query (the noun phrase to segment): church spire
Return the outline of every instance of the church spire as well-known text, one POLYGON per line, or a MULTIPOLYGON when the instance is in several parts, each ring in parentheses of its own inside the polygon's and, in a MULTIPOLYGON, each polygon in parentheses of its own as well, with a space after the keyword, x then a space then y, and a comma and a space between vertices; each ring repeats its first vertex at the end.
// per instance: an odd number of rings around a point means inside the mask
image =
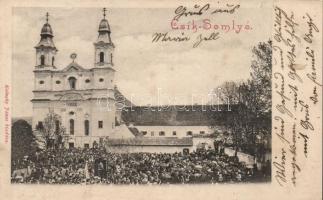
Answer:
POLYGON ((99 31, 98 42, 101 41, 107 43, 111 43, 110 33, 111 33, 110 27, 107 19, 106 18, 106 12, 107 12, 106 8, 103 8, 103 18, 100 22, 99 27, 98 33, 99 31))
POLYGON ((108 9, 104 8, 102 9, 103 13, 103 19, 101 19, 99 26, 98 32, 98 36, 97 40, 94 44, 95 48, 95 65, 98 66, 103 67, 113 65, 113 60, 112 62, 114 46, 112 42, 110 34, 111 34, 111 30, 107 19, 106 18, 106 14, 107 10, 108 9))
POLYGON ((50 66, 55 68, 55 63, 54 65, 55 60, 55 56, 57 51, 57 49, 54 44, 53 39, 54 36, 53 31, 50 24, 49 23, 49 13, 47 12, 45 16, 46 16, 46 22, 43 26, 41 30, 40 36, 41 36, 39 43, 35 46, 36 50, 37 57, 36 66, 50 66))
POLYGON ((105 15, 106 9, 107 8, 103 8, 103 14, 104 20, 106 15, 106 13, 105 15))
POLYGON ((49 14, 47 11, 46 16, 46 22, 43 26, 40 33, 41 39, 39 43, 37 44, 36 48, 39 47, 43 46, 44 47, 51 47, 56 49, 56 48, 52 39, 54 37, 53 32, 53 31, 50 24, 48 23, 49 19, 49 14))
POLYGON ((48 21, 49 13, 47 11, 46 16, 46 23, 48 23, 48 21))

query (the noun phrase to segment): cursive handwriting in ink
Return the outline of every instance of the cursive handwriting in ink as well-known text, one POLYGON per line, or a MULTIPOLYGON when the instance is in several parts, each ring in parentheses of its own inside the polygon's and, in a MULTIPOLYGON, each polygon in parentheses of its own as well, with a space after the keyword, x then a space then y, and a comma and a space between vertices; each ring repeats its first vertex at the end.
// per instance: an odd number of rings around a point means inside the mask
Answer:
MULTIPOLYGON (((308 28, 308 34, 307 32, 303 38, 306 42, 311 43, 312 43, 313 35, 313 30, 318 33, 319 31, 319 30, 315 24, 313 23, 313 19, 311 17, 307 12, 306 15, 306 16, 308 20, 307 22, 308 28)), ((305 16, 303 16, 303 19, 305 19, 305 16)))
POLYGON ((225 5, 229 8, 224 9, 218 8, 220 9, 216 9, 210 14, 221 13, 226 13, 233 14, 239 7, 240 9, 240 7, 239 3, 238 5, 233 5, 227 4, 225 5))
POLYGON ((300 136, 297 138, 302 138, 304 141, 304 150, 303 150, 305 157, 307 157, 308 151, 308 143, 309 137, 307 135, 300 132, 299 133, 300 136))
MULTIPOLYGON (((279 133, 275 132, 275 133, 283 143, 285 142, 289 144, 289 142, 285 137, 285 125, 284 125, 285 123, 283 119, 284 118, 282 118, 279 116, 275 116, 274 118, 276 121, 280 121, 280 129, 279 133)), ((275 125, 274 129, 276 130, 278 129, 275 125)))
MULTIPOLYGON (((275 161, 274 160, 273 165, 276 169, 275 174, 276 172, 275 178, 277 182, 278 182, 280 186, 284 186, 284 182, 285 183, 287 182, 286 177, 285 171, 286 159, 286 155, 287 153, 285 149, 283 148, 282 147, 281 152, 280 160, 279 162, 275 161)), ((277 157, 274 158, 277 159, 277 157)))
POLYGON ((306 47, 306 57, 307 55, 306 60, 308 61, 309 59, 311 63, 311 67, 312 71, 311 73, 307 73, 307 77, 314 83, 319 86, 322 86, 322 84, 317 81, 317 76, 315 64, 315 54, 314 50, 313 50, 308 47, 306 47))
POLYGON ((203 34, 199 34, 197 37, 196 41, 193 45, 193 48, 195 48, 199 46, 203 41, 210 41, 214 40, 212 41, 219 39, 220 37, 219 38, 219 33, 212 32, 209 36, 203 36, 203 34))
POLYGON ((305 101, 299 100, 299 104, 303 107, 301 107, 301 111, 302 113, 304 109, 305 115, 305 119, 300 121, 301 126, 305 129, 308 130, 308 129, 310 130, 314 130, 314 127, 310 121, 309 106, 309 105, 304 102, 305 101))
POLYGON ((154 33, 152 37, 153 37, 152 42, 152 43, 161 42, 185 42, 190 40, 190 37, 189 36, 185 36, 182 32, 180 36, 169 36, 169 33, 167 32, 164 33, 154 33))
POLYGON ((188 8, 184 6, 180 6, 175 9, 175 15, 173 19, 174 20, 179 20, 182 16, 186 17, 188 16, 192 16, 196 15, 201 16, 205 11, 209 10, 210 6, 210 4, 205 4, 204 6, 196 5, 198 4, 194 5, 193 10, 188 10, 188 8))

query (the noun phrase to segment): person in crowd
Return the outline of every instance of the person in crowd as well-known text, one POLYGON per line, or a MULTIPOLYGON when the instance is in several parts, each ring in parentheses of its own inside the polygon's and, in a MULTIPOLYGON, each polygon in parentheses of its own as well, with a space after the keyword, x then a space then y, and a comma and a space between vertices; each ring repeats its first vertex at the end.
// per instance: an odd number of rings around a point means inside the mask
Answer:
POLYGON ((12 182, 19 183, 34 183, 38 184, 42 183, 59 184, 175 184, 198 183, 215 183, 238 182, 245 182, 250 180, 254 180, 256 175, 258 178, 265 177, 265 175, 259 177, 259 173, 269 173, 270 169, 262 171, 247 168, 240 160, 226 155, 222 149, 220 153, 212 149, 205 149, 188 153, 135 153, 123 154, 107 152, 104 148, 99 148, 95 147, 82 149, 78 148, 67 149, 63 148, 38 151, 33 155, 24 156, 24 159, 14 161, 12 177, 12 182))

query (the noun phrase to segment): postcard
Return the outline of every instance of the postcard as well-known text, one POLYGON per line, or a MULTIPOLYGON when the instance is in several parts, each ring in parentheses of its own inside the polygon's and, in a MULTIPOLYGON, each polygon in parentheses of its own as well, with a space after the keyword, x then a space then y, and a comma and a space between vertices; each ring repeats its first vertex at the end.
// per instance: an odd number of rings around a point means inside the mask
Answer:
POLYGON ((318 200, 322 198, 322 1, 289 0, 261 1, 250 0, 238 1, 94 1, 81 0, 65 1, 9 1, 1 0, 0 56, 1 84, 0 194, 3 199, 226 199, 234 200, 273 199, 318 200))

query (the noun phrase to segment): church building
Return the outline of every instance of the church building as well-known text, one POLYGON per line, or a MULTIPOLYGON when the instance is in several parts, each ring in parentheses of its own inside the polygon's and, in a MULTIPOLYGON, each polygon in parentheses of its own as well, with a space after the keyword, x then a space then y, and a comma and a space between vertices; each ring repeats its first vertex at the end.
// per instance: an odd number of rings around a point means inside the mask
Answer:
POLYGON ((115 106, 114 89, 115 85, 114 81, 115 69, 113 62, 113 57, 114 45, 111 39, 111 30, 104 10, 103 19, 99 22, 98 36, 94 44, 94 59, 92 68, 84 68, 75 61, 76 55, 74 52, 71 56, 72 60, 66 67, 56 66, 55 60, 58 55, 58 50, 54 43, 54 32, 48 20, 48 12, 46 17, 46 21, 41 30, 39 43, 35 46, 36 54, 36 61, 34 69, 34 86, 32 103, 33 105, 33 119, 32 124, 33 130, 37 131, 44 127, 44 120, 50 111, 57 114, 61 117, 60 122, 57 122, 56 126, 60 125, 65 128, 65 134, 69 136, 64 142, 67 147, 91 147, 94 141, 99 142, 100 138, 105 137, 115 129, 115 106))
POLYGON ((32 127, 36 136, 44 135, 44 130, 48 125, 46 120, 49 113, 54 113, 59 117, 52 126, 56 129, 63 128, 64 132, 62 142, 66 148, 79 147, 83 148, 93 147, 95 143, 104 145, 109 151, 121 153, 138 152, 163 152, 168 153, 194 150, 201 147, 212 148, 214 140, 214 133, 222 134, 228 131, 225 127, 227 123, 232 120, 232 113, 237 111, 237 105, 232 106, 224 105, 169 105, 164 109, 154 106, 136 106, 119 91, 114 81, 115 71, 113 60, 113 52, 115 47, 111 39, 111 30, 105 14, 105 9, 103 9, 103 19, 99 22, 98 36, 94 44, 94 59, 92 68, 86 68, 75 62, 76 54, 71 54, 72 61, 66 66, 56 66, 55 59, 59 50, 55 47, 53 29, 49 23, 47 14, 46 21, 41 30, 39 43, 35 46, 36 52, 36 61, 34 69, 34 86, 32 103, 33 109, 32 127))

